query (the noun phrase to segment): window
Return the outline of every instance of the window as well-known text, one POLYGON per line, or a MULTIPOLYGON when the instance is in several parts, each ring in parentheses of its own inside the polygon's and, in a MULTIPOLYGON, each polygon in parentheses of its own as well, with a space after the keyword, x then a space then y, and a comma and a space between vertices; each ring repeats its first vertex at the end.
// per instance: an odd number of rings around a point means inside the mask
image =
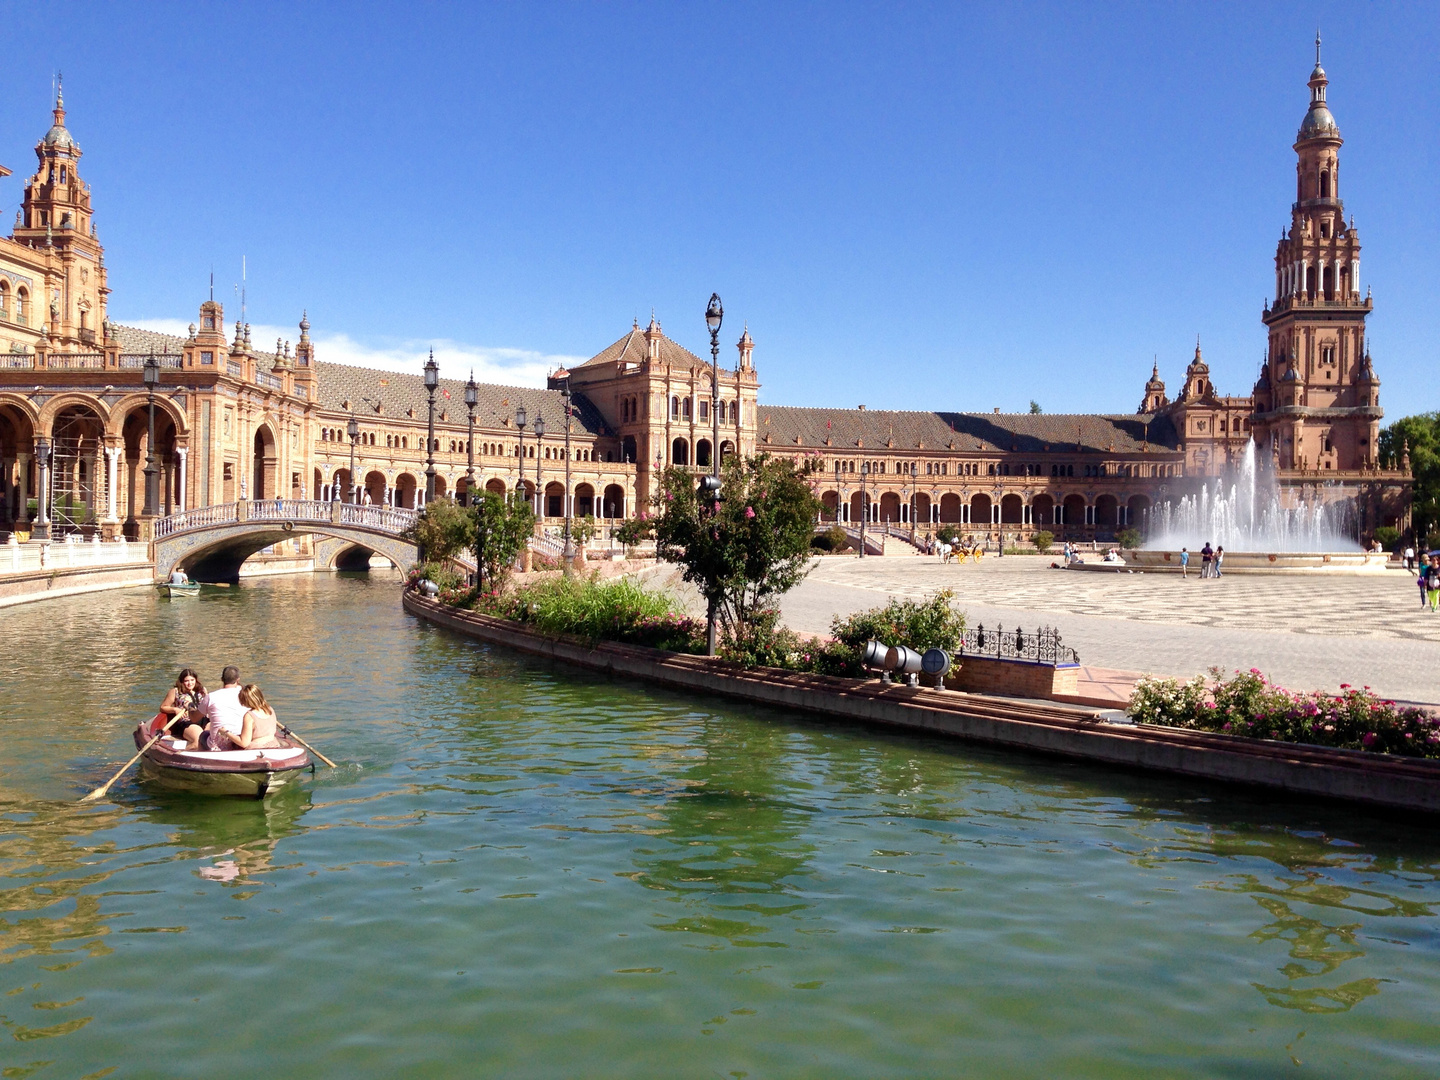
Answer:
POLYGON ((214 351, 201 351, 201 365, 214 365, 214 351))
POLYGON ((228 408, 224 411, 223 424, 223 432, 228 437, 231 433, 232 418, 233 410, 228 408))
POLYGON ((209 315, 203 317, 202 322, 203 327, 208 330, 213 330, 215 327, 215 320, 213 316, 207 316, 209 315))
POLYGON ((680 416, 680 411, 679 398, 675 396, 672 396, 671 401, 671 407, 670 411, 672 420, 678 420, 680 416))
MULTIPOLYGON (((699 402, 698 411, 698 416, 699 420, 704 421, 709 419, 709 403, 703 399, 699 402)), ((719 416, 719 419, 723 420, 723 416, 719 416)))
POLYGON ((688 397, 682 400, 682 419, 687 420, 691 419, 692 411, 692 399, 688 397))

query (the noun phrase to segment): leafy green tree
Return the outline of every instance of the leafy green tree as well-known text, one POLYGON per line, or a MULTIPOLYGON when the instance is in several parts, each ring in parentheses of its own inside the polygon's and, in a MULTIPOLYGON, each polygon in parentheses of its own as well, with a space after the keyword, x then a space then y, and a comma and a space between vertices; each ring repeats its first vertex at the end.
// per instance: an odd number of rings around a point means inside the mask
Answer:
POLYGON ((535 516, 529 501, 522 493, 514 492, 507 495, 485 491, 473 507, 474 546, 477 568, 477 584, 481 591, 494 590, 503 582, 511 566, 524 549, 534 532, 535 516))
POLYGON ((1035 533, 1033 537, 1033 543, 1037 552, 1044 553, 1048 551, 1054 541, 1054 536, 1052 532, 1044 530, 1040 530, 1035 533))
POLYGON ((1126 528, 1119 531, 1117 535, 1117 540, 1121 548, 1127 550, 1137 550, 1143 542, 1143 534, 1136 528, 1126 528))
POLYGON ((1407 447, 1414 481, 1412 509, 1412 522, 1415 536, 1421 545, 1429 546, 1428 538, 1440 528, 1440 413, 1429 413, 1402 418, 1383 430, 1380 439, 1380 454, 1383 459, 1393 459, 1398 466, 1407 447))
POLYGON ((570 531, 572 541, 579 546, 588 542, 596 536, 598 530, 596 520, 593 515, 587 515, 572 520, 570 531))
POLYGON ((695 585, 716 612, 726 636, 737 640, 778 597, 798 583, 807 574, 814 524, 821 509, 805 470, 788 460, 761 455, 744 461, 737 455, 727 458, 722 472, 723 486, 718 502, 700 499, 695 475, 674 466, 663 473, 655 500, 654 528, 659 558, 682 566, 684 580, 695 585))
POLYGON ((936 533, 936 538, 942 543, 953 545, 960 539, 960 530, 954 525, 947 524, 942 526, 936 533))
POLYGON ((1030 414, 1035 415, 1042 414, 1043 410, 1039 403, 1032 399, 1030 402, 1029 410, 1030 414))
POLYGON ((442 565, 474 544, 475 526, 474 519, 468 510, 445 496, 430 501, 402 535, 416 543, 420 550, 422 560, 442 565))
POLYGON ((654 539, 654 521, 646 511, 642 510, 634 517, 626 520, 614 530, 614 537, 627 549, 634 547, 643 541, 654 539))

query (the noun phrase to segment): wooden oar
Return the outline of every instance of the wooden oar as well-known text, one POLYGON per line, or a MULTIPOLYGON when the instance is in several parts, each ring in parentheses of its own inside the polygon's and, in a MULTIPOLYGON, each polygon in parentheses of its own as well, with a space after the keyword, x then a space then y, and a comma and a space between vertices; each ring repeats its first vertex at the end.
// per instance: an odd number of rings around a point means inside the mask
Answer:
POLYGON ((166 725, 136 754, 103 785, 83 797, 78 801, 83 802, 96 800, 104 796, 112 785, 147 751, 161 739, 166 733, 166 725))
POLYGON ((289 728, 282 724, 277 726, 289 737, 293 738, 309 751, 313 753, 328 766, 332 768, 337 768, 336 764, 310 744, 289 728))

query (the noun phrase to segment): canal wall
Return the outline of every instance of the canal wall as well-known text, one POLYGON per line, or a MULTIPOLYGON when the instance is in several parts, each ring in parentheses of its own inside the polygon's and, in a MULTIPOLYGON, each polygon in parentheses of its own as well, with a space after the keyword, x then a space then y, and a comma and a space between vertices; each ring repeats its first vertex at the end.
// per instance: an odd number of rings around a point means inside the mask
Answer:
POLYGON ((1133 768, 1267 788, 1294 794, 1349 801, 1387 808, 1440 813, 1440 762, 1268 741, 1189 730, 1111 722, 1098 710, 1082 707, 759 668, 747 669, 725 661, 622 644, 547 637, 514 622, 452 608, 406 589, 401 602, 408 613, 473 638, 540 657, 694 693, 717 694, 749 702, 954 737, 977 742, 1133 768))
POLYGON ((32 570, 0 575, 0 608, 48 599, 114 589, 153 585, 154 576, 153 564, 146 562, 105 567, 58 567, 32 570))

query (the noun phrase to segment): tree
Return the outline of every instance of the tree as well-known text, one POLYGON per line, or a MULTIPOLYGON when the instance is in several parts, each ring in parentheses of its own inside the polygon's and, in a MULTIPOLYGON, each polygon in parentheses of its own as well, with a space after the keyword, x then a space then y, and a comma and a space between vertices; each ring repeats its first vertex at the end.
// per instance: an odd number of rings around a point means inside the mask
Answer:
POLYGON ((572 541, 578 545, 584 545, 597 535, 597 523, 593 515, 585 515, 585 516, 573 519, 570 531, 572 541))
POLYGON ((1029 410, 1030 414, 1042 414, 1043 410, 1039 403, 1032 399, 1030 402, 1029 410))
POLYGON ((814 525, 821 508, 805 472, 789 460, 760 456, 743 461, 736 455, 725 460, 720 501, 701 503, 694 474, 674 466, 664 472, 654 503, 656 515, 653 521, 658 558, 682 566, 684 580, 696 586, 709 604, 713 604, 728 639, 738 639, 778 597, 801 581, 808 569, 814 525))
POLYGON ((516 491, 506 496, 486 490, 473 507, 474 546, 477 568, 477 584, 482 591, 495 589, 502 583, 510 567, 525 548, 534 531, 535 519, 532 507, 523 493, 516 491))
POLYGON ((428 503, 416 519, 401 535, 416 543, 420 550, 422 560, 442 565, 474 544, 475 522, 469 511, 447 497, 438 497, 428 503))
POLYGON ((1427 546, 1430 534, 1440 528, 1440 413, 1429 413, 1400 419, 1382 431, 1380 439, 1381 458, 1393 459, 1397 467, 1408 447, 1413 479, 1412 523, 1418 546, 1427 546))
POLYGON ((1045 530, 1038 530, 1033 537, 1033 543, 1038 553, 1046 553, 1054 542, 1054 536, 1052 532, 1045 530))
POLYGON ((1142 544, 1144 539, 1140 530, 1133 528, 1123 528, 1117 535, 1117 541, 1123 550, 1138 550, 1142 544))

